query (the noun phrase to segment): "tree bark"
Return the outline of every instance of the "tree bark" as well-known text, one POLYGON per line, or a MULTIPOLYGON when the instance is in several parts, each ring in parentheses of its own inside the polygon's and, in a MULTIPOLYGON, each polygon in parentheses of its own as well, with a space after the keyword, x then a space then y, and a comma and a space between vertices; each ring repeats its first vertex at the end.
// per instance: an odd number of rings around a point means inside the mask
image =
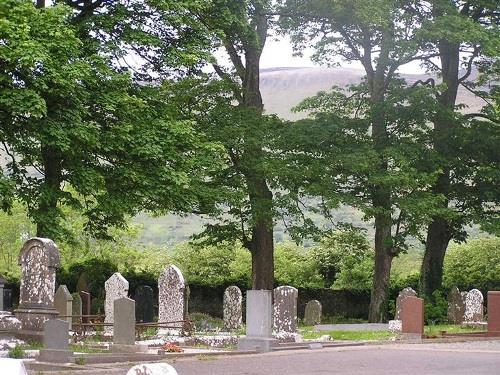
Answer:
MULTIPOLYGON (((448 144, 450 138, 449 133, 456 125, 454 118, 454 112, 459 84, 459 69, 460 61, 459 44, 442 41, 438 45, 442 69, 442 79, 446 87, 437 98, 441 109, 434 120, 434 148, 445 161, 451 151, 448 144)), ((421 269, 420 284, 420 291, 426 297, 430 297, 434 291, 440 288, 442 284, 444 258, 449 243, 452 237, 451 228, 451 223, 441 216, 435 216, 428 226, 425 251, 421 269)), ((450 190, 450 166, 445 163, 434 187, 433 192, 445 198, 441 206, 442 210, 448 208, 449 203, 448 198, 450 190)))

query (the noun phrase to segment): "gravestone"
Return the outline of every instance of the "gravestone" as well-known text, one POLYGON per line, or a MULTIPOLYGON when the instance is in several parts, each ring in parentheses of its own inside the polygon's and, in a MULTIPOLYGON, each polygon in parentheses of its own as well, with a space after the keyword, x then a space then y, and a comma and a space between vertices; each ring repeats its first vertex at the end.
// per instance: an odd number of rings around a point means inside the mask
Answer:
POLYGON ((56 319, 52 319, 45 322, 44 336, 43 343, 44 348, 40 350, 38 360, 42 362, 48 362, 67 363, 74 362, 73 354, 74 353, 68 350, 69 330, 69 326, 67 320, 56 319))
MULTIPOLYGON (((105 323, 114 323, 114 301, 122 297, 127 297, 128 293, 129 285, 128 281, 123 277, 120 273, 116 272, 105 282, 105 323)), ((112 333, 113 329, 109 326, 105 326, 105 333, 112 333)))
POLYGON ((135 301, 135 314, 137 322, 153 322, 154 316, 154 294, 153 289, 149 286, 145 285, 141 285, 136 288, 134 297, 135 301))
POLYGON ((4 277, 0 275, 0 311, 4 311, 4 288, 6 281, 4 277))
POLYGON ((184 306, 183 319, 186 320, 188 319, 189 315, 189 305, 190 293, 190 289, 189 285, 186 284, 184 288, 184 306))
POLYGON ((60 319, 67 321, 71 330, 72 319, 71 314, 72 316, 72 310, 73 298, 67 289, 66 285, 60 285, 55 294, 55 298, 54 305, 55 309, 58 311, 60 316, 67 316, 60 319))
POLYGON ((465 300, 464 296, 457 287, 453 287, 450 291, 448 295, 448 308, 447 312, 448 322, 452 324, 460 324, 464 321, 465 307, 465 300))
POLYGON ((467 293, 466 297, 464 318, 465 322, 483 322, 483 307, 484 299, 482 294, 478 289, 473 289, 467 293))
POLYGON ((273 321, 273 329, 277 332, 282 332, 295 333, 297 330, 297 307, 298 291, 296 288, 289 286, 281 286, 274 289, 273 321))
POLYGON ((122 297, 114 301, 114 308, 113 339, 113 345, 135 345, 135 324, 136 320, 135 313, 135 301, 127 297, 122 297))
POLYGON ((6 311, 10 311, 12 308, 13 307, 12 302, 12 289, 4 289, 3 292, 3 310, 6 311))
POLYGON ((488 291, 487 297, 488 327, 487 325, 488 332, 488 336, 499 337, 500 335, 500 291, 488 291))
POLYGON ((307 303, 305 308, 304 323, 306 325, 313 325, 320 324, 321 322, 322 310, 322 306, 320 302, 316 300, 312 300, 307 303))
POLYGON ((80 293, 72 293, 71 295, 73 299, 72 302, 72 312, 73 316, 72 321, 73 324, 78 324, 82 322, 83 321, 79 318, 82 314, 82 300, 79 294, 80 293))
POLYGON ((407 287, 400 291, 400 292, 396 300, 396 308, 394 320, 401 320, 400 316, 401 308, 401 304, 402 300, 408 297, 417 297, 417 293, 411 287, 407 287))
POLYGON ((91 296, 89 292, 83 291, 81 291, 77 294, 79 294, 81 301, 81 315, 87 315, 87 317, 82 317, 82 322, 85 323, 89 323, 90 321, 90 317, 89 319, 88 315, 91 315, 91 296))
POLYGON ((277 340, 272 337, 273 316, 272 297, 272 291, 268 290, 248 290, 246 294, 246 336, 238 338, 238 350, 256 350, 262 352, 267 352, 277 345, 277 340))
POLYGON ((412 339, 420 339, 423 337, 424 327, 424 303, 423 299, 411 296, 407 296, 401 300, 400 309, 401 307, 400 315, 402 326, 401 330, 403 338, 412 339))
POLYGON ((43 238, 32 238, 25 243, 21 250, 18 261, 22 274, 20 286, 19 306, 14 315, 21 321, 22 328, 18 333, 18 337, 22 339, 31 339, 37 341, 42 341, 44 333, 44 324, 46 320, 55 318, 58 314, 54 307, 54 300, 56 269, 60 264, 60 254, 56 245, 52 240, 43 238))
POLYGON ((145 363, 143 364, 139 364, 134 366, 128 371, 126 375, 178 375, 174 367, 168 364, 164 363, 145 363))
POLYGON ((242 293, 240 289, 236 286, 229 286, 225 291, 223 297, 223 315, 224 325, 225 329, 229 330, 233 330, 238 329, 242 326, 242 293))
POLYGON ((159 322, 178 322, 168 325, 176 328, 181 329, 183 325, 182 321, 184 318, 184 295, 185 283, 184 278, 179 268, 174 265, 171 265, 164 269, 160 275, 158 280, 159 300, 159 322))

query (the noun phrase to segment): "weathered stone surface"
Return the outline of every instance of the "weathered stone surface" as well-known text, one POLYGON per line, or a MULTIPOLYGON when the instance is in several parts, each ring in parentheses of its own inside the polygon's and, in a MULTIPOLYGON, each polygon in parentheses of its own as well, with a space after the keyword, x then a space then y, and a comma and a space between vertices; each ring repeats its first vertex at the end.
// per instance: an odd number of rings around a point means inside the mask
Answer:
POLYGON ((401 310, 401 304, 402 300, 409 296, 413 297, 417 297, 417 293, 410 287, 407 287, 400 291, 400 292, 396 300, 396 308, 394 320, 401 320, 400 316, 401 310))
POLYGON ((322 311, 322 306, 320 302, 316 300, 311 300, 306 304, 304 318, 304 324, 307 325, 314 325, 319 324, 321 323, 322 311))
POLYGON ((477 289, 473 289, 468 292, 466 297, 465 308, 464 321, 469 323, 472 322, 482 322, 484 317, 483 316, 483 308, 484 298, 481 292, 477 289))
MULTIPOLYGON (((91 315, 91 296, 89 292, 83 291, 81 291, 78 293, 81 299, 81 315, 91 315)), ((83 323, 87 323, 90 321, 89 317, 82 317, 82 321, 83 323)))
MULTIPOLYGON (((105 300, 105 323, 114 323, 114 301, 122 297, 127 297, 128 293, 129 285, 128 281, 123 277, 120 273, 116 272, 105 282, 105 291, 106 295, 105 300)), ((112 332, 112 327, 105 327, 105 332, 110 333, 112 332)))
POLYGON ((450 291, 448 295, 448 307, 447 314, 448 322, 452 324, 460 324, 464 321, 465 307, 465 295, 462 294, 457 287, 453 287, 450 291))
POLYGON ((488 291, 487 298, 488 326, 488 334, 492 336, 500 336, 500 291, 488 291))
POLYGON ((4 309, 4 288, 6 281, 6 279, 2 276, 0 274, 0 311, 3 311, 4 309))
POLYGON ((281 286, 274 289, 273 323, 273 329, 277 332, 284 332, 295 333, 297 330, 297 307, 298 291, 296 288, 289 286, 281 286))
POLYGON ((52 240, 43 238, 32 238, 26 242, 21 250, 18 261, 22 274, 20 288, 19 306, 15 313, 16 317, 21 321, 22 329, 18 334, 23 338, 29 338, 40 341, 43 336, 44 324, 46 320, 56 317, 58 314, 54 307, 54 300, 56 269, 60 264, 60 254, 58 248, 52 240))
POLYGON ((422 338, 424 330, 424 303, 423 299, 411 296, 407 296, 401 300, 401 310, 400 314, 402 323, 402 335, 409 335, 408 338, 422 338))
POLYGON ((68 350, 69 330, 69 326, 67 320, 53 319, 45 322, 44 336, 43 341, 44 348, 40 350, 39 361, 46 362, 52 362, 67 363, 73 361, 73 353, 68 350))
MULTIPOLYGON (((72 308, 73 298, 68 289, 65 285, 60 285, 55 294, 54 307, 58 311, 60 316, 72 316, 72 308)), ((71 328, 72 318, 70 317, 61 318, 68 322, 70 328, 71 328)))
POLYGON ((402 321, 400 320, 389 320, 388 325, 388 330, 393 333, 398 333, 402 331, 402 321))
POLYGON ((246 297, 246 336, 269 338, 272 337, 272 291, 266 290, 248 290, 246 297))
POLYGON ((178 375, 177 371, 172 366, 165 363, 149 363, 147 364, 139 364, 132 367, 127 373, 127 375, 178 375))
POLYGON ((159 322, 178 322, 169 325, 175 328, 182 328, 182 321, 184 318, 184 304, 185 282, 182 274, 178 267, 174 265, 170 265, 161 272, 158 282, 159 298, 159 322))
POLYGON ((9 332, 20 330, 22 325, 20 321, 9 312, 5 311, 0 311, 0 330, 3 331, 11 331, 9 332))
POLYGON ((153 289, 149 286, 145 285, 141 285, 136 288, 134 296, 135 304, 135 314, 137 322, 153 322, 154 316, 154 294, 153 289))
POLYGON ((229 286, 225 291, 223 297, 223 313, 224 325, 225 329, 232 330, 239 329, 242 325, 242 293, 240 289, 236 286, 229 286))
POLYGON ((135 301, 126 297, 122 297, 114 301, 114 312, 113 335, 113 343, 121 345, 135 345, 135 324, 136 320, 135 313, 135 301))
POLYGON ((73 324, 78 324, 82 322, 80 318, 82 314, 82 300, 79 293, 72 293, 72 299, 73 297, 72 304, 72 312, 73 316, 72 321, 73 324))

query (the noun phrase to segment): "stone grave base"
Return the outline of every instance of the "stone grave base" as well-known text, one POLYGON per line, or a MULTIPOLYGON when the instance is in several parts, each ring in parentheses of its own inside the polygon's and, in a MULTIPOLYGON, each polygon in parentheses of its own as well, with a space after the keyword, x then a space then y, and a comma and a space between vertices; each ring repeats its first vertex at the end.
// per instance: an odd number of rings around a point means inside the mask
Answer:
POLYGON ((418 333, 401 333, 401 339, 414 342, 421 342, 423 338, 423 335, 418 333))
POLYGON ((41 349, 38 357, 38 361, 42 362, 65 363, 74 363, 74 359, 73 352, 67 350, 45 349, 41 349))
POLYGON ((488 323, 486 322, 469 322, 465 321, 460 325, 463 327, 469 327, 478 329, 482 329, 486 330, 488 326, 488 323))
POLYGON ((259 352, 267 352, 271 351, 274 347, 278 345, 278 340, 273 338, 255 337, 241 337, 238 342, 238 350, 255 350, 259 352))
POLYGON ((110 347, 110 352, 113 353, 143 353, 147 352, 148 348, 146 345, 135 345, 115 344, 111 344, 110 347))
POLYGON ((22 329, 18 331, 15 336, 23 340, 30 340, 42 342, 44 334, 43 331, 45 321, 56 318, 60 314, 54 309, 37 309, 21 308, 14 311, 14 315, 22 323, 22 329))

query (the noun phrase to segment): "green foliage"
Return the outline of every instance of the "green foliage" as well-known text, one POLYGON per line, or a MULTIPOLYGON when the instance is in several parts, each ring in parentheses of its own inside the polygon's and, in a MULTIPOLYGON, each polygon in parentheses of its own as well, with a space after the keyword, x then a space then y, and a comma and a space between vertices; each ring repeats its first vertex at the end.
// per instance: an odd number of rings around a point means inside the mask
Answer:
POLYGON ((461 290, 469 290, 473 288, 477 288, 485 292, 489 290, 499 290, 500 286, 500 237, 486 238, 474 239, 460 245, 456 244, 451 245, 445 257, 443 283, 445 288, 449 289, 456 285, 461 290))
POLYGON ((447 315, 448 303, 446 295, 443 291, 435 290, 430 298, 426 298, 424 302, 425 306, 425 312, 424 316, 427 324, 442 324, 447 322, 447 315))
POLYGON ((324 287, 324 282, 323 278, 318 271, 316 260, 311 255, 311 251, 298 246, 292 243, 287 242, 282 244, 277 245, 275 251, 275 260, 274 269, 275 280, 277 285, 290 285, 303 288, 320 288, 324 287))
POLYGON ((25 357, 25 349, 24 351, 23 345, 17 344, 16 344, 14 348, 9 349, 8 354, 9 358, 21 359, 25 357))

